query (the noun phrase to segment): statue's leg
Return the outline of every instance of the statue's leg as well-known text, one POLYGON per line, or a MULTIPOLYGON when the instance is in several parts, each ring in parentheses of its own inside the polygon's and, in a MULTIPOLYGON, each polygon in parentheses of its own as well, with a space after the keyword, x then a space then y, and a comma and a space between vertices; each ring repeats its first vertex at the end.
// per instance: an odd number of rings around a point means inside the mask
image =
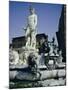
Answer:
POLYGON ((34 30, 31 35, 31 46, 35 48, 36 46, 36 36, 34 30))
POLYGON ((25 35, 27 37, 29 35, 30 31, 29 27, 27 27, 25 35))
POLYGON ((31 46, 30 45, 30 37, 27 37, 26 46, 27 47, 31 46))
POLYGON ((26 31, 26 36, 25 34, 26 38, 26 46, 27 48, 30 44, 30 36, 29 38, 30 31, 29 26, 26 31))

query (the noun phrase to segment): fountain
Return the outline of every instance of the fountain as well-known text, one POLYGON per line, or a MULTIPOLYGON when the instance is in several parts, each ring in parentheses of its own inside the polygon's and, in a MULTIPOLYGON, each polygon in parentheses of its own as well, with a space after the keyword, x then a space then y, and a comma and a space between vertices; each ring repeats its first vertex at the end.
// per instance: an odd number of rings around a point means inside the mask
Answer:
POLYGON ((38 49, 36 47, 36 41, 37 27, 37 15, 35 13, 35 9, 31 7, 29 8, 30 14, 28 17, 28 20, 26 28, 24 28, 25 33, 26 43, 25 47, 22 47, 21 50, 22 50, 21 54, 24 56, 25 55, 25 57, 21 59, 25 59, 25 61, 26 63, 24 64, 28 64, 27 61, 28 63, 27 59, 28 61, 28 57, 32 52, 37 58, 38 56, 38 49), (24 55, 23 55, 23 54, 24 54, 24 55))
MULTIPOLYGON (((10 60, 9 63, 9 71, 10 69, 9 74, 10 82, 14 82, 15 83, 14 81, 23 81, 24 83, 24 80, 29 81, 33 81, 33 83, 36 79, 37 81, 42 83, 43 81, 44 80, 52 78, 56 78, 56 77, 60 78, 65 77, 66 74, 65 69, 65 64, 61 66, 59 64, 61 63, 62 65, 62 53, 60 50, 58 55, 57 50, 59 48, 54 47, 54 45, 55 47, 54 42, 49 43, 47 42, 45 45, 45 40, 43 40, 43 42, 39 50, 38 47, 37 49, 36 45, 36 41, 37 27, 37 13, 36 15, 35 10, 34 8, 30 6, 29 11, 30 11, 30 15, 28 16, 27 25, 25 29, 24 27, 26 42, 25 46, 20 49, 20 53, 18 54, 19 53, 15 50, 11 48, 10 47, 9 55, 10 53, 9 57, 10 55, 9 60, 10 60), (59 70, 55 70, 57 69, 52 67, 52 70, 51 68, 52 65, 56 65, 56 61, 58 63, 57 66, 59 68, 61 69, 59 70), (48 61, 47 62, 47 66, 45 62, 47 58, 48 61), (48 63, 50 65, 48 69, 48 65, 47 67, 48 63), (48 49, 47 51, 47 48, 50 48, 50 50, 48 49), (41 54, 39 54, 39 52, 40 50, 41 54), (61 68, 62 66, 62 70, 61 68)), ((49 82, 52 81, 51 79, 49 82)), ((54 41, 54 39, 52 40, 54 41)), ((36 84, 35 82, 34 84, 36 84)), ((65 83, 65 80, 64 81, 65 83)))

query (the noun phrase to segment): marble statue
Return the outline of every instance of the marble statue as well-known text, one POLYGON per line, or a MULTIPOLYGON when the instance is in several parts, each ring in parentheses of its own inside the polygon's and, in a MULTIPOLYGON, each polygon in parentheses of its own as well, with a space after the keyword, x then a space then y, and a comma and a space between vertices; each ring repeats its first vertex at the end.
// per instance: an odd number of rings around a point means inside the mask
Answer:
POLYGON ((27 27, 25 28, 26 34, 25 33, 26 41, 26 47, 31 47, 35 49, 36 47, 36 34, 37 20, 37 15, 35 13, 35 9, 31 7, 29 9, 30 13, 27 20, 27 27))
POLYGON ((50 50, 49 55, 52 56, 58 56, 58 47, 55 42, 55 38, 53 36, 52 40, 53 41, 49 43, 50 50))
POLYGON ((50 56, 54 56, 53 50, 53 46, 52 43, 49 43, 50 50, 49 54, 50 56))
POLYGON ((27 24, 25 28, 24 27, 26 41, 26 45, 25 46, 21 48, 21 53, 19 55, 19 63, 23 64, 27 64, 28 60, 28 58, 31 52, 32 53, 36 55, 34 56, 38 56, 38 49, 36 49, 36 41, 37 27, 37 16, 35 12, 35 9, 34 8, 30 6, 29 11, 30 13, 28 17, 27 18, 27 24))
POLYGON ((12 49, 11 47, 9 50, 9 62, 10 64, 14 64, 14 65, 18 64, 19 60, 19 55, 17 51, 12 49))
POLYGON ((62 63, 62 59, 63 59, 62 55, 62 51, 60 49, 59 53, 59 57, 57 58, 57 62, 60 63, 62 63))

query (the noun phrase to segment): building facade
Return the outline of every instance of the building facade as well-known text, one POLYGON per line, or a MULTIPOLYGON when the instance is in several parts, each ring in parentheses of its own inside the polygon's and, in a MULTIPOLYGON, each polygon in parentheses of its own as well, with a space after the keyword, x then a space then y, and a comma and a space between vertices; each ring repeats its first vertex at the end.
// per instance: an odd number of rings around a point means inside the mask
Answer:
POLYGON ((59 21, 58 32, 56 32, 57 39, 59 48, 59 50, 62 50, 63 61, 66 62, 66 5, 63 5, 61 15, 59 21))
MULTIPOLYGON (((22 37, 16 37, 12 39, 12 47, 17 50, 23 47, 23 45, 24 47, 26 43, 26 39, 25 36, 20 36, 22 37)), ((47 34, 46 36, 43 32, 42 34, 37 34, 36 36, 36 40, 37 44, 36 42, 37 48, 38 48, 40 44, 41 39, 47 40, 47 34)))

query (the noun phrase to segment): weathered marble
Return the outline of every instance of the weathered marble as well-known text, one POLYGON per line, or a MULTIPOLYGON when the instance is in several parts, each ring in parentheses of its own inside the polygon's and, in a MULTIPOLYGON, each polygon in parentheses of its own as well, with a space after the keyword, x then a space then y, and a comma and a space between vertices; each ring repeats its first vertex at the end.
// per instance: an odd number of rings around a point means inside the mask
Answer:
POLYGON ((45 87, 50 86, 57 86, 61 85, 61 86, 65 85, 66 81, 65 79, 58 80, 54 79, 49 79, 42 81, 38 81, 43 87, 47 86, 45 87))
POLYGON ((9 63, 12 64, 16 64, 14 65, 18 64, 19 60, 19 55, 17 51, 10 49, 9 52, 9 63))
POLYGON ((26 42, 26 46, 27 48, 31 47, 35 49, 36 47, 36 31, 37 27, 36 29, 37 25, 37 14, 35 14, 35 9, 31 7, 29 9, 30 15, 28 16, 27 25, 25 30, 26 42))
MULTIPOLYGON (((66 73, 65 69, 59 69, 61 70, 58 69, 56 70, 42 70, 38 71, 41 73, 41 78, 40 76, 41 81, 43 79, 50 79, 58 77, 58 78, 63 77, 67 76, 66 75, 66 73)), ((10 79, 14 79, 15 77, 20 80, 31 80, 32 81, 34 76, 31 72, 27 71, 28 72, 24 71, 10 71, 10 75, 9 73, 10 79)), ((37 77, 38 77, 38 76, 37 75, 37 77)), ((36 79, 37 79, 37 78, 36 77, 36 79)))

